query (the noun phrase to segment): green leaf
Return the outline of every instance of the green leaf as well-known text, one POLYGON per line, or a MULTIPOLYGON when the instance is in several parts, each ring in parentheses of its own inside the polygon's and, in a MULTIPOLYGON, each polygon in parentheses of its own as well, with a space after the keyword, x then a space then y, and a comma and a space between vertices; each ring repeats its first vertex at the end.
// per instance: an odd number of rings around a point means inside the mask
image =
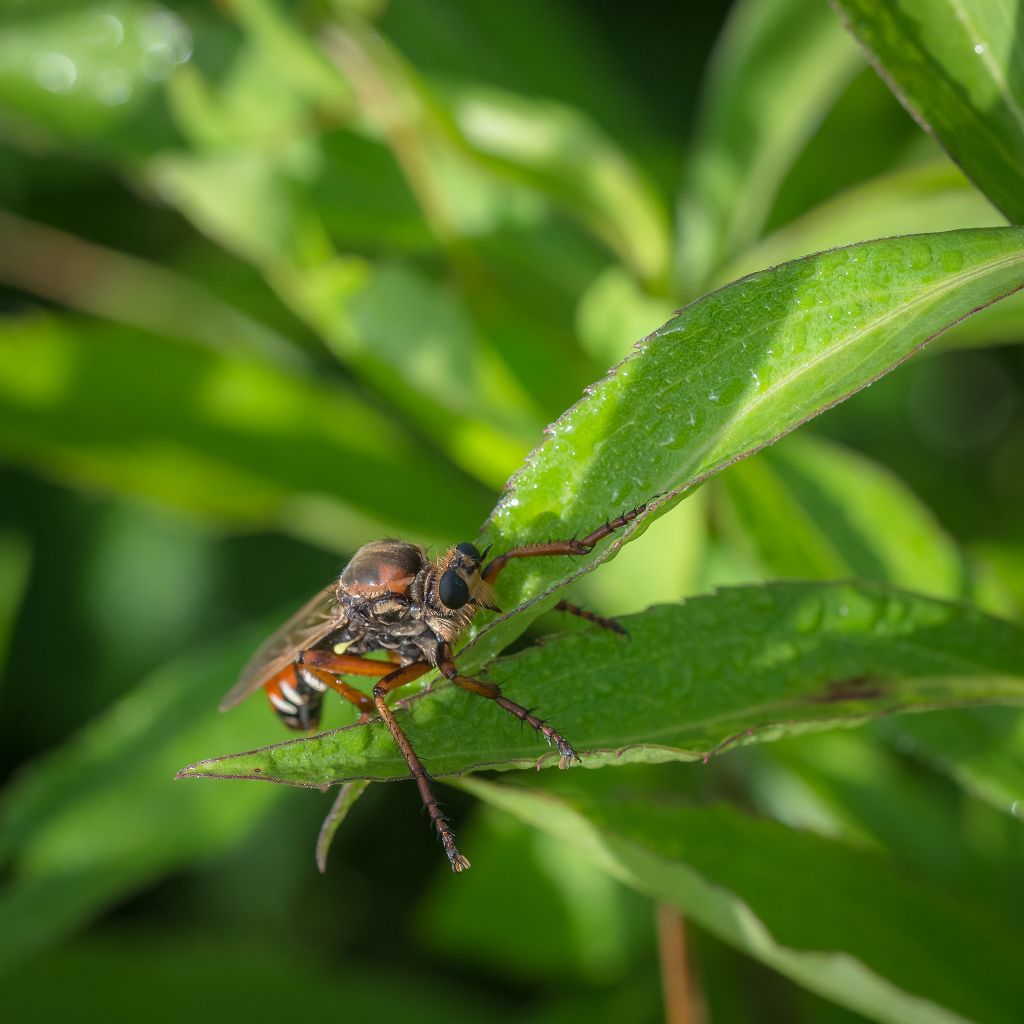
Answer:
MULTIPOLYGON (((866 583, 834 584, 791 583, 732 589, 622 619, 628 638, 600 629, 563 635, 494 663, 486 674, 514 701, 548 711, 590 766, 705 758, 729 746, 841 725, 853 725, 880 714, 982 703, 1024 701, 1024 630, 971 609, 866 583)), ((432 775, 443 776, 483 768, 519 768, 554 764, 558 757, 545 752, 536 735, 489 702, 446 684, 399 704, 397 716, 432 775)), ((408 769, 383 723, 372 722, 192 765, 179 772, 179 777, 251 778, 302 786, 322 786, 354 779, 406 778, 408 769)))
POLYGON ((964 593, 965 583, 963 563, 954 543, 924 505, 893 474, 869 459, 804 431, 736 466, 720 479, 748 541, 752 542, 768 576, 822 579, 854 577, 884 581, 936 596, 955 597, 964 593))
POLYGON ((0 229, 6 244, 0 251, 0 279, 44 298, 54 300, 76 310, 169 337, 182 337, 217 350, 245 350, 292 370, 307 367, 302 352, 281 335, 221 299, 210 286, 199 284, 163 265, 102 246, 0 210, 0 229), (58 261, 64 272, 54 275, 53 267, 58 261))
POLYGON ((18 462, 40 467, 74 483, 103 486, 218 519, 253 525, 273 524, 336 549, 393 529, 442 538, 469 533, 486 507, 486 492, 340 383, 323 384, 274 362, 170 342, 160 337, 87 320, 35 317, 7 320, 0 331, 0 451, 18 462), (419 492, 433 495, 430 501, 408 500, 419 492))
POLYGON ((321 874, 326 872, 328 854, 335 835, 354 804, 362 795, 370 783, 364 780, 348 782, 342 786, 321 828, 315 848, 315 859, 321 874))
POLYGON ((1005 221, 954 165, 942 159, 884 174, 831 197, 753 246, 740 253, 716 275, 716 281, 723 284, 738 277, 809 253, 845 244, 854 244, 865 238, 1003 225, 1005 221))
MULTIPOLYGON (((524 0, 516 5, 516 17, 510 18, 504 6, 466 4, 463 0, 438 0, 433 4, 386 4, 380 26, 401 53, 424 72, 450 81, 509 84, 523 97, 551 97, 584 111, 620 141, 626 140, 631 153, 658 143, 675 162, 677 150, 671 132, 658 132, 650 98, 638 87, 632 68, 623 64, 621 46, 611 45, 597 26, 591 9, 551 3, 546 0, 524 0)), ((641 49, 648 54, 646 33, 642 33, 641 49)), ((684 60, 689 49, 670 51, 684 60)), ((669 104, 679 104, 674 95, 669 104)))
POLYGON ((301 25, 271 0, 229 0, 228 7, 239 23, 266 53, 277 73, 275 79, 279 87, 284 84, 326 108, 345 111, 349 109, 352 99, 352 85, 339 71, 338 67, 326 58, 317 44, 315 34, 301 31, 301 25))
POLYGON ((669 250, 667 214, 660 206, 655 191, 621 150, 581 113, 566 105, 533 100, 517 95, 479 87, 454 91, 451 99, 452 115, 467 144, 490 160, 495 168, 502 169, 536 188, 542 195, 574 216, 612 251, 623 264, 643 280, 664 286, 667 278, 669 250))
POLYGON ((606 985, 623 979, 654 946, 650 906, 594 865, 580 860, 572 849, 487 807, 479 809, 463 838, 467 848, 474 850, 473 870, 456 875, 446 871, 439 872, 419 912, 420 932, 431 949, 464 966, 476 965, 488 974, 512 981, 552 984, 572 977, 606 985))
MULTIPOLYGON (((883 580, 938 596, 963 596, 969 586, 962 555, 926 507, 894 476, 870 460, 806 434, 792 438, 735 467, 721 479, 741 525, 768 575, 823 579, 853 576, 883 580)), ((1024 758, 1021 753, 1024 718, 1016 709, 965 709, 954 715, 916 717, 894 726, 880 722, 876 729, 887 737, 897 736, 901 745, 912 743, 921 759, 950 775, 969 792, 1008 813, 1024 813, 1024 758)))
MULTIPOLYGON (((1000 225, 1005 221, 956 167, 944 160, 886 174, 845 191, 824 202, 739 255, 715 276, 719 283, 813 252, 869 237, 1000 225)), ((942 341, 942 346, 1017 343, 1024 335, 1024 296, 1017 295, 986 309, 954 327, 942 341)))
POLYGON ((664 299, 656 299, 646 293, 623 267, 615 265, 606 268, 592 281, 580 299, 576 314, 576 324, 580 345, 588 351, 600 365, 607 366, 619 361, 626 356, 636 340, 652 332, 672 314, 672 306, 664 299))
POLYGON ((468 472, 483 476, 489 486, 499 487, 519 463, 540 422, 533 403, 475 324, 462 295, 409 266, 384 263, 378 267, 362 257, 336 254, 309 187, 282 156, 277 167, 259 148, 222 153, 165 155, 148 163, 149 183, 201 229, 231 251, 254 263, 290 309, 314 331, 337 358, 411 419, 468 472))
POLYGON ((693 143, 679 205, 678 275, 682 294, 689 296, 701 292, 719 268, 759 236, 785 175, 824 114, 860 66, 859 56, 824 4, 808 4, 803 0, 748 0, 735 6, 715 50, 707 77, 699 127, 693 143))
POLYGON ((5 862, 4 886, 0 889, 0 973, 5 973, 39 950, 50 946, 108 907, 174 869, 210 857, 236 843, 274 799, 270 787, 248 787, 225 804, 222 793, 212 794, 171 784, 174 766, 196 749, 241 741, 263 709, 255 703, 232 717, 215 714, 215 701, 257 639, 251 631, 214 649, 197 652, 159 670, 53 753, 24 770, 0 802, 0 859, 5 862))
POLYGON ((1022 14, 1019 0, 989 0, 985 3, 969 3, 958 0, 905 0, 883 5, 866 0, 832 0, 891 87, 922 126, 927 127, 996 207, 1014 224, 1024 221, 1024 80, 1020 75, 1022 14))
MULTIPOLYGON (((499 580, 498 597, 504 609, 546 595, 529 610, 534 615, 554 601, 552 591, 614 554, 644 522, 670 508, 681 495, 732 463, 766 445, 883 375, 938 333, 983 306, 1024 285, 1024 231, 998 228, 879 240, 811 256, 745 278, 695 301, 652 335, 549 428, 546 437, 511 481, 483 535, 499 551, 527 542, 582 534, 622 511, 650 501, 648 513, 594 555, 577 559, 571 576, 565 559, 532 559, 512 563, 499 580)), ((520 614, 490 623, 466 653, 466 668, 477 667, 500 652, 526 625, 527 616, 520 614)))
POLYGON ((5 14, 0 46, 0 125, 5 136, 12 136, 38 151, 41 141, 65 143, 78 159, 91 155, 114 159, 137 158, 156 146, 174 144, 174 132, 153 100, 159 81, 172 75, 192 55, 193 39, 188 25, 172 9, 128 0, 113 0, 104 3, 36 4, 5 14))
POLYGON ((560 800, 551 795, 472 779, 460 784, 476 796, 571 845, 578 854, 646 895, 679 907, 692 921, 808 988, 872 1018, 894 1024, 952 1024, 969 1020, 987 1024, 1012 1024, 1019 1016, 1019 967, 1024 951, 1016 920, 1005 904, 979 904, 952 885, 939 891, 921 879, 912 866, 766 820, 753 820, 726 806, 698 808, 651 802, 560 800))
POLYGON ((970 794, 1017 818, 1024 818, 1024 715, 1011 708, 977 708, 967 713, 930 715, 906 724, 911 727, 900 730, 892 725, 879 723, 879 731, 894 738, 901 748, 909 747, 916 757, 949 775, 970 794))
POLYGON ((933 722, 945 720, 947 728, 964 718, 966 733, 977 732, 977 725, 987 714, 990 718, 988 733, 996 749, 1005 755, 1014 734, 994 727, 1007 708, 975 708, 966 716, 962 710, 879 721, 867 730, 838 730, 759 748, 748 748, 739 758, 757 808, 790 826, 872 847, 913 866, 921 878, 940 886, 953 885, 980 903, 1011 903, 1021 883, 1019 867, 1024 850, 1024 832, 1019 823, 1005 816, 1008 808, 987 807, 969 797, 970 786, 958 789, 921 767, 930 758, 915 756, 915 735, 904 726, 929 728, 933 722), (880 733, 896 736, 896 744, 878 743, 880 733))

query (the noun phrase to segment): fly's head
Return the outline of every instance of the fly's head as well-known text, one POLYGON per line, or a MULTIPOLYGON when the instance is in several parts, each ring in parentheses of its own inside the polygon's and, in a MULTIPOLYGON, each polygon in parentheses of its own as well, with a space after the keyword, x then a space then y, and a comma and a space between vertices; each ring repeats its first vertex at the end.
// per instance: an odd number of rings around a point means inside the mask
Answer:
POLYGON ((467 628, 479 608, 497 609, 493 589, 481 578, 481 568, 484 555, 473 544, 466 542, 454 546, 430 564, 424 580, 423 600, 430 626, 439 639, 452 643, 467 628))

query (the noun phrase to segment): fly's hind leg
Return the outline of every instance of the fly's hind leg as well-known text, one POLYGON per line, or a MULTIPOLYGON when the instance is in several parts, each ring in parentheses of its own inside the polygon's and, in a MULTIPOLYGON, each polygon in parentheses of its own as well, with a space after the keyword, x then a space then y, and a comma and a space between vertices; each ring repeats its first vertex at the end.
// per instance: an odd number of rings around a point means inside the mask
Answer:
POLYGON ((322 669, 318 669, 305 664, 301 664, 296 667, 297 672, 303 677, 308 685, 323 691, 328 688, 332 689, 359 709, 361 713, 358 722, 362 723, 372 717, 375 707, 371 698, 360 690, 322 669))
POLYGON ((367 717, 375 711, 387 727, 404 757, 454 871, 459 872, 470 867, 469 860, 459 853, 454 836, 434 794, 430 777, 404 732, 398 724, 385 699, 392 691, 415 680, 433 667, 426 662, 416 662, 396 668, 392 664, 364 658, 357 655, 339 654, 324 650, 306 651, 301 657, 301 664, 317 672, 317 677, 326 682, 330 673, 346 673, 380 677, 373 688, 372 699, 337 679, 328 684, 348 699, 357 704, 367 717))
POLYGON ((377 712, 391 733, 406 762, 419 790, 422 801, 434 825, 453 871, 460 872, 470 867, 470 861, 461 854, 457 848, 454 835, 440 807, 432 787, 430 777, 404 732, 398 724, 385 699, 389 693, 421 676, 432 668, 427 662, 415 662, 389 672, 379 680, 373 688, 373 701, 377 712))
POLYGON ((368 720, 376 710, 373 700, 367 694, 336 677, 340 673, 376 677, 384 675, 392 670, 392 665, 355 655, 337 654, 328 650, 314 650, 303 652, 296 661, 296 670, 306 678, 308 684, 319 689, 329 686, 361 711, 360 723, 368 720))

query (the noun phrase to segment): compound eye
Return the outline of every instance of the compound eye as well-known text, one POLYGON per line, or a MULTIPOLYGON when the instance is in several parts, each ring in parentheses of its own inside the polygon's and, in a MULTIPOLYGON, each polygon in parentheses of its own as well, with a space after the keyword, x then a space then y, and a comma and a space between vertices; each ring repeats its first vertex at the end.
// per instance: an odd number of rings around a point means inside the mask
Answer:
POLYGON ((438 587, 438 594, 443 604, 450 609, 457 609, 463 607, 469 599, 469 589, 464 579, 454 570, 448 570, 441 577, 438 587))
POLYGON ((466 542, 456 545, 456 550, 464 555, 473 562, 479 562, 481 559, 480 551, 471 543, 466 542))

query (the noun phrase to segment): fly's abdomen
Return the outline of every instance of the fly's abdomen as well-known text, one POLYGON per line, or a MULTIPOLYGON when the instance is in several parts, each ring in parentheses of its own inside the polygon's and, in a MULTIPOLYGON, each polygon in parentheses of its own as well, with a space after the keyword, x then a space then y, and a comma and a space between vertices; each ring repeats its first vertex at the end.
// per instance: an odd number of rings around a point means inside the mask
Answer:
POLYGON ((325 684, 309 671, 293 664, 270 679, 264 686, 264 691, 278 716, 289 728, 304 731, 317 728, 320 718, 325 684))

